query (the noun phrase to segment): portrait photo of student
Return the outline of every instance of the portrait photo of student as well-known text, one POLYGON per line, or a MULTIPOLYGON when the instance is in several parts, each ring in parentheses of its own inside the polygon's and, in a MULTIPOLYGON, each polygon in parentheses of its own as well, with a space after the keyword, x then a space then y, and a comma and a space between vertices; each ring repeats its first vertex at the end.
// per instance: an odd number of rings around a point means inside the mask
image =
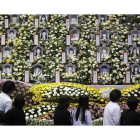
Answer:
POLYGON ((36 47, 36 49, 34 49, 34 55, 38 57, 41 57, 43 54, 42 55, 43 51, 41 47, 36 47))
POLYGON ((139 39, 139 31, 135 28, 132 32, 132 37, 134 40, 139 39))
POLYGON ((15 38, 14 33, 14 31, 12 29, 9 33, 9 39, 13 40, 15 38))
POLYGON ((74 41, 79 40, 79 33, 75 30, 71 32, 71 40, 74 41))
POLYGON ((99 15, 99 21, 101 24, 107 21, 107 16, 105 15, 99 15))
POLYGON ((7 57, 11 55, 11 49, 8 47, 7 47, 3 49, 3 57, 7 57))
POLYGON ((65 50, 67 51, 67 57, 68 55, 71 59, 72 58, 76 55, 76 51, 75 47, 69 47, 65 50))
POLYGON ((48 32, 45 30, 43 30, 40 34, 41 40, 46 40, 48 37, 48 32))
POLYGON ((101 31, 101 39, 105 41, 110 38, 109 37, 107 30, 106 32, 106 30, 102 30, 104 31, 101 31))
POLYGON ((109 56, 109 49, 106 47, 101 47, 100 50, 101 54, 101 58, 105 58, 109 56))
POLYGON ((3 67, 3 73, 6 73, 7 74, 12 72, 12 68, 11 65, 7 64, 6 63, 3 67))
POLYGON ((49 15, 39 15, 39 21, 43 23, 44 24, 47 22, 48 16, 49 15))
POLYGON ((70 23, 71 25, 75 25, 78 24, 78 15, 71 15, 69 16, 70 18, 70 23))
POLYGON ((35 67, 34 68, 34 74, 37 75, 42 75, 42 70, 41 66, 37 66, 35 67))
POLYGON ((131 52, 131 57, 132 57, 136 58, 139 57, 139 49, 136 47, 132 49, 131 52))
POLYGON ((140 74, 139 67, 140 66, 136 65, 132 67, 132 74, 136 76, 136 75, 140 74))
POLYGON ((19 16, 17 15, 11 15, 11 22, 12 24, 16 24, 19 23, 19 16))
POLYGON ((107 75, 108 77, 109 73, 109 67, 107 66, 103 66, 101 67, 100 68, 100 76, 104 76, 107 75))
POLYGON ((74 73, 73 68, 72 66, 69 66, 67 70, 68 75, 69 75, 74 73))

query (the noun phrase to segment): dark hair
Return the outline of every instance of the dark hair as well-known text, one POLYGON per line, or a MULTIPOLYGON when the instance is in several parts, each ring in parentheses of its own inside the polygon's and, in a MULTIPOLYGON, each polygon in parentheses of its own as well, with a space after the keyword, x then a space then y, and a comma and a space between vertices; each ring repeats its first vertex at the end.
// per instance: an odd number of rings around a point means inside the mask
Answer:
POLYGON ((10 66, 6 65, 5 68, 10 68, 10 66))
POLYGON ((89 109, 89 100, 88 96, 84 95, 82 96, 80 96, 79 99, 79 103, 76 114, 76 120, 77 122, 80 112, 81 108, 82 110, 82 123, 86 122, 85 121, 85 111, 89 109))
POLYGON ((121 91, 117 89, 115 89, 111 91, 110 95, 110 99, 112 102, 116 102, 120 99, 121 95, 121 91))
POLYGON ((6 50, 10 51, 10 48, 5 48, 5 51, 8 51, 6 50))
POLYGON ((10 31, 9 33, 14 33, 14 31, 10 31))
POLYGON ((127 104, 130 109, 131 110, 135 111, 136 110, 138 105, 138 101, 137 98, 133 97, 129 97, 127 101, 127 104))
POLYGON ((17 108, 21 108, 25 105, 25 101, 23 95, 16 95, 13 105, 17 108))
POLYGON ((43 29, 42 33, 45 32, 46 33, 45 29, 44 31, 43 29))
POLYGON ((102 66, 102 69, 107 69, 107 66, 102 66))
POLYGON ((139 75, 139 67, 138 66, 134 66, 133 71, 133 75, 135 75, 135 68, 138 68, 138 72, 137 72, 139 75))
POLYGON ((70 47, 69 52, 72 51, 73 51, 74 54, 74 50, 71 48, 70 47))
POLYGON ((40 55, 42 55, 41 49, 42 48, 38 47, 36 49, 36 54, 37 56, 37 51, 39 48, 40 52, 40 55))
POLYGON ((47 16, 43 15, 42 14, 40 22, 41 21, 42 23, 42 19, 44 16, 46 22, 46 17, 47 16))
POLYGON ((70 97, 66 95, 61 95, 58 103, 58 108, 61 110, 67 109, 69 106, 70 101, 70 97))
POLYGON ((7 82, 4 82, 2 89, 3 92, 7 94, 13 90, 15 90, 15 86, 14 82, 10 81, 5 81, 7 82))

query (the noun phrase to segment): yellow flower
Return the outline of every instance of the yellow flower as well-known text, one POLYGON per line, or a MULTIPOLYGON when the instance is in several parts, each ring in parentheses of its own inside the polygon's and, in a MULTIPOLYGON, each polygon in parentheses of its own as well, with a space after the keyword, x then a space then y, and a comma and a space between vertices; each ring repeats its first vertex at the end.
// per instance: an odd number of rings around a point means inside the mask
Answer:
POLYGON ((10 59, 7 59, 7 63, 11 62, 10 61, 10 59))
POLYGON ((14 59, 12 59, 11 62, 14 62, 14 59))
POLYGON ((14 56, 17 56, 17 53, 14 53, 14 56))
POLYGON ((21 47, 18 47, 18 49, 21 49, 21 47))

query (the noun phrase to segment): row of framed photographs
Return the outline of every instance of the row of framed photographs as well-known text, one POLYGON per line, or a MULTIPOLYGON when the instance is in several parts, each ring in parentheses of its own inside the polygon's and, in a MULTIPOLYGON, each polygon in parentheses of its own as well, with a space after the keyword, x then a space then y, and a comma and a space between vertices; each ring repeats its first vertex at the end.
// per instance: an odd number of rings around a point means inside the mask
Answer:
MULTIPOLYGON (((17 15, 13 14, 15 15, 10 15, 6 18, 5 19, 5 28, 9 28, 9 25, 12 24, 18 24, 19 22, 19 16, 21 15, 17 15)), ((34 23, 36 28, 40 27, 39 26, 39 22, 43 23, 44 24, 48 21, 49 17, 50 16, 46 14, 42 14, 40 15, 35 15, 34 23)), ((69 26, 70 28, 71 24, 73 27, 73 25, 77 25, 79 24, 78 19, 78 15, 76 14, 74 15, 68 15, 66 19, 66 23, 67 27, 69 26)), ((96 24, 103 23, 107 21, 107 15, 98 15, 95 22, 96 24)), ((25 18, 23 18, 23 22, 25 22, 25 18)))
MULTIPOLYGON (((95 70, 93 72, 93 84, 98 84, 98 75, 103 76, 109 76, 110 73, 111 75, 111 67, 107 64, 103 64, 99 66, 99 72, 95 70)), ((126 83, 130 83, 129 82, 131 79, 131 75, 136 76, 140 74, 140 64, 136 64, 138 63, 131 65, 131 71, 127 71, 126 74, 126 79, 127 79, 126 83)), ((44 64, 37 63, 35 64, 34 64, 32 68, 33 68, 33 74, 37 76, 41 75, 43 74, 44 64)), ((0 79, 2 79, 2 72, 7 74, 10 73, 12 74, 12 68, 13 68, 12 64, 7 63, 2 65, 2 70, 0 70, 0 79)), ((65 71, 68 75, 73 74, 76 72, 76 66, 73 64, 70 63, 66 65, 65 70, 65 71)), ((25 70, 25 80, 24 78, 25 82, 26 82, 30 80, 29 78, 30 72, 29 70, 25 70)), ((60 73, 58 70, 56 74, 55 72, 55 78, 57 82, 60 82, 60 73)))

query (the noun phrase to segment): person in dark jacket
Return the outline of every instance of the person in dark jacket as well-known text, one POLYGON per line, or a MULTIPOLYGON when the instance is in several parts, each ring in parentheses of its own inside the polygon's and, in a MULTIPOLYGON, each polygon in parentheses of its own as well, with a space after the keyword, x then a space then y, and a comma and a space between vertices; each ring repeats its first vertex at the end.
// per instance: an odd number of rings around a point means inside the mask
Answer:
POLYGON ((3 122, 5 126, 6 125, 26 125, 25 114, 23 110, 23 107, 25 103, 24 97, 21 95, 17 95, 14 100, 13 104, 15 107, 6 112, 1 118, 0 116, 0 123, 3 122))
POLYGON ((59 102, 58 105, 55 110, 54 117, 54 125, 71 125, 71 119, 70 112, 67 110, 69 106, 70 100, 69 96, 65 95, 61 96, 60 96, 59 102))
POLYGON ((127 106, 128 104, 129 109, 124 111, 121 116, 120 125, 140 125, 140 114, 139 113, 134 110, 136 110, 138 105, 138 101, 137 98, 133 97, 129 97, 127 102, 127 106))

